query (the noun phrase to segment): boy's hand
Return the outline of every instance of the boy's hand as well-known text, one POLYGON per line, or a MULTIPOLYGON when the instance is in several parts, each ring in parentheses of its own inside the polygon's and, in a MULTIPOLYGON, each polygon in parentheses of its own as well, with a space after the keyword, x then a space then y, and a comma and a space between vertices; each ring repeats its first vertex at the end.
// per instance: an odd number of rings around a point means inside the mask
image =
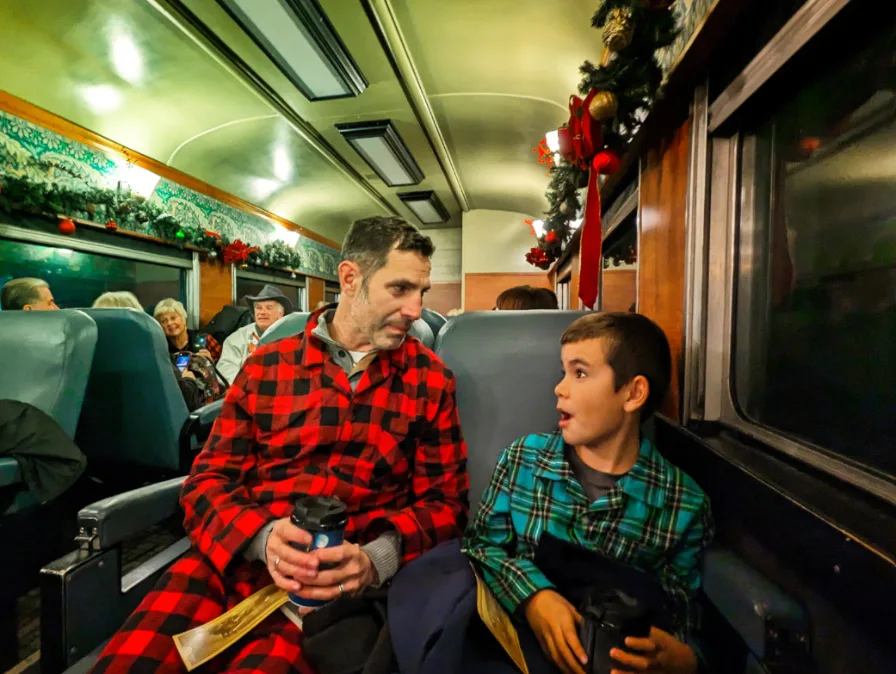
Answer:
POLYGON ((525 616, 545 653, 565 674, 585 674, 582 665, 587 663, 587 657, 578 637, 576 625, 583 619, 572 605, 558 593, 552 590, 546 589, 538 592, 529 599, 525 606, 525 616))
POLYGON ((646 672, 652 674, 694 674, 697 670, 697 659, 692 649, 668 633, 654 627, 647 638, 638 638, 630 637, 626 639, 626 647, 636 653, 631 653, 613 648, 610 653, 611 657, 626 668, 614 668, 610 674, 636 674, 646 672))

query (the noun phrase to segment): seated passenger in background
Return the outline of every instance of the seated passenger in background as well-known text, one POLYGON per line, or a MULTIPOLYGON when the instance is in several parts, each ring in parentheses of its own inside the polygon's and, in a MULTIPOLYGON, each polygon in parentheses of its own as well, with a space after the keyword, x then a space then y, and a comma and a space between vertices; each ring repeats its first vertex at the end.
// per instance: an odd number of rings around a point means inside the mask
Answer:
POLYGON ((188 352, 204 356, 210 359, 213 363, 217 363, 221 356, 222 347, 211 335, 187 328, 187 313, 183 304, 179 301, 172 298, 166 298, 157 303, 154 309, 153 316, 160 324, 167 338, 169 353, 188 352))
POLYGON ((128 291, 112 291, 101 294, 93 303, 92 308, 130 308, 138 310, 142 312, 145 311, 138 299, 134 294, 128 291))
POLYGON ((558 309, 558 301, 553 291, 541 288, 537 288, 527 285, 522 285, 507 289, 500 294, 496 300, 495 310, 519 310, 558 309))
POLYGON ((256 321, 235 331, 225 340, 217 367, 220 374, 230 383, 234 381, 243 364, 255 349, 261 337, 268 328, 285 315, 293 312, 292 303, 277 286, 266 284, 259 295, 245 297, 250 304, 256 321))
MULTIPOLYGON (((195 374, 186 368, 182 373, 172 360, 171 366, 187 408, 191 412, 207 403, 207 396, 202 386, 196 379, 195 374)), ((137 297, 133 293, 126 291, 115 291, 102 294, 93 303, 92 308, 127 308, 145 312, 137 297)))
POLYGON ((0 290, 0 310, 23 310, 27 311, 36 310, 58 310, 59 308, 56 304, 47 282, 37 278, 21 278, 10 280, 0 290))
MULTIPOLYGON (((421 314, 423 295, 429 288, 433 242, 400 218, 375 217, 353 223, 345 241, 338 271, 342 293, 337 306, 313 313, 304 332, 258 348, 235 378, 205 448, 194 462, 180 495, 192 548, 168 570, 110 642, 95 666, 94 672, 184 672, 172 636, 217 618, 254 592, 272 583, 307 600, 327 601, 387 583, 403 565, 446 540, 458 538, 467 522, 469 477, 455 399, 455 377, 442 361, 407 333, 421 314), (294 498, 303 495, 338 497, 346 505, 348 520, 344 544, 305 552, 295 548, 311 544, 312 535, 289 522, 294 498)), ((210 665, 216 671, 310 674, 299 627, 282 613, 274 613, 210 665)))
POLYGON ((627 640, 628 653, 614 650, 610 654, 622 665, 613 672, 689 673, 696 671, 696 655, 685 642, 694 636, 695 595, 701 583, 701 557, 713 534, 708 498, 691 478, 663 459, 651 442, 640 434, 641 425, 662 403, 670 381, 671 353, 664 332, 645 316, 626 312, 584 315, 568 328, 561 339, 564 376, 555 389, 560 419, 558 432, 525 436, 504 450, 463 546, 508 614, 526 618, 546 655, 564 672, 581 673, 587 657, 577 635, 578 611, 556 588, 561 579, 549 580, 544 569, 534 564, 539 548, 555 539, 601 554, 591 562, 608 565, 613 582, 631 578, 633 566, 639 583, 654 585, 668 609, 671 633, 653 627, 648 638, 627 640))

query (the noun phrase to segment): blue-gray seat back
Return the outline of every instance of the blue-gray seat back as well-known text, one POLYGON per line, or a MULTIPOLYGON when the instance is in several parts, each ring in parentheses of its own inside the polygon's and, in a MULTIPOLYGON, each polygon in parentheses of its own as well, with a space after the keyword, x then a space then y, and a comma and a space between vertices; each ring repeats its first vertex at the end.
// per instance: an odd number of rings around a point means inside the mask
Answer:
POLYGON ((93 319, 84 312, 76 310, 54 311, 0 311, 0 399, 10 399, 31 404, 55 419, 67 434, 74 437, 85 394, 87 380, 91 367, 97 342, 97 327, 93 319))
POLYGON ((432 331, 433 335, 436 337, 447 321, 447 318, 439 313, 431 309, 423 308, 422 311, 421 319, 426 322, 432 331))
POLYGON ((471 483, 470 499, 472 519, 484 490, 492 476, 498 455, 510 443, 526 434, 553 430, 557 425, 556 399, 553 390, 560 378, 560 337, 570 323, 584 313, 550 310, 465 313, 453 319, 441 331, 436 342, 436 352, 453 371, 457 382, 457 401, 462 431, 468 448, 468 467, 471 483))
POLYGON ((311 312, 294 312, 283 317, 270 327, 264 334, 259 341, 259 345, 263 345, 277 340, 296 335, 303 332, 311 312))
POLYGON ((146 313, 130 309, 87 309, 87 313, 96 321, 98 336, 95 356, 76 438, 79 446, 91 461, 137 465, 176 471, 179 467, 179 435, 189 413, 173 372, 166 339, 159 324, 146 313))
POLYGON ((435 336, 433 331, 425 320, 421 318, 415 321, 412 325, 409 334, 417 338, 427 347, 431 349, 434 348, 435 340, 435 336))

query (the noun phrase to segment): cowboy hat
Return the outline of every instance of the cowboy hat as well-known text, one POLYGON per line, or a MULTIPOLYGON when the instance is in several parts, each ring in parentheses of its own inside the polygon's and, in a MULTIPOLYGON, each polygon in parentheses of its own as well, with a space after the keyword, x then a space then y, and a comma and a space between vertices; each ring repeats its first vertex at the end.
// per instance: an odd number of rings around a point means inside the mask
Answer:
POLYGON ((254 296, 246 296, 246 299, 252 307, 256 301, 273 300, 279 302, 284 308, 285 315, 293 312, 293 307, 289 298, 277 287, 270 284, 266 284, 258 295, 254 296))

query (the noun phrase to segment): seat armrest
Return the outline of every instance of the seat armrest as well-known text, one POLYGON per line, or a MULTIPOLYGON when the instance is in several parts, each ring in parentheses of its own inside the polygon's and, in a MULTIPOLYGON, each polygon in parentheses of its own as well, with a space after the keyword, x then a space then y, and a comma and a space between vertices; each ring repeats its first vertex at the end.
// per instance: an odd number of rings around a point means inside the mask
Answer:
POLYGON ((749 650, 761 662, 780 659, 785 656, 790 660, 801 659, 809 654, 809 627, 807 614, 799 604, 759 571, 728 549, 713 546, 707 551, 704 569, 703 587, 705 595, 719 613, 739 635, 749 650))
POLYGON ((208 404, 193 411, 190 415, 190 421, 195 421, 199 429, 206 430, 206 436, 210 430, 211 427, 219 415, 223 405, 224 400, 220 399, 208 404))
POLYGON ((79 537, 93 549, 105 549, 135 536, 176 513, 179 507, 179 496, 185 477, 180 477, 139 488, 101 500, 82 509, 78 515, 78 523, 81 530, 79 537))

